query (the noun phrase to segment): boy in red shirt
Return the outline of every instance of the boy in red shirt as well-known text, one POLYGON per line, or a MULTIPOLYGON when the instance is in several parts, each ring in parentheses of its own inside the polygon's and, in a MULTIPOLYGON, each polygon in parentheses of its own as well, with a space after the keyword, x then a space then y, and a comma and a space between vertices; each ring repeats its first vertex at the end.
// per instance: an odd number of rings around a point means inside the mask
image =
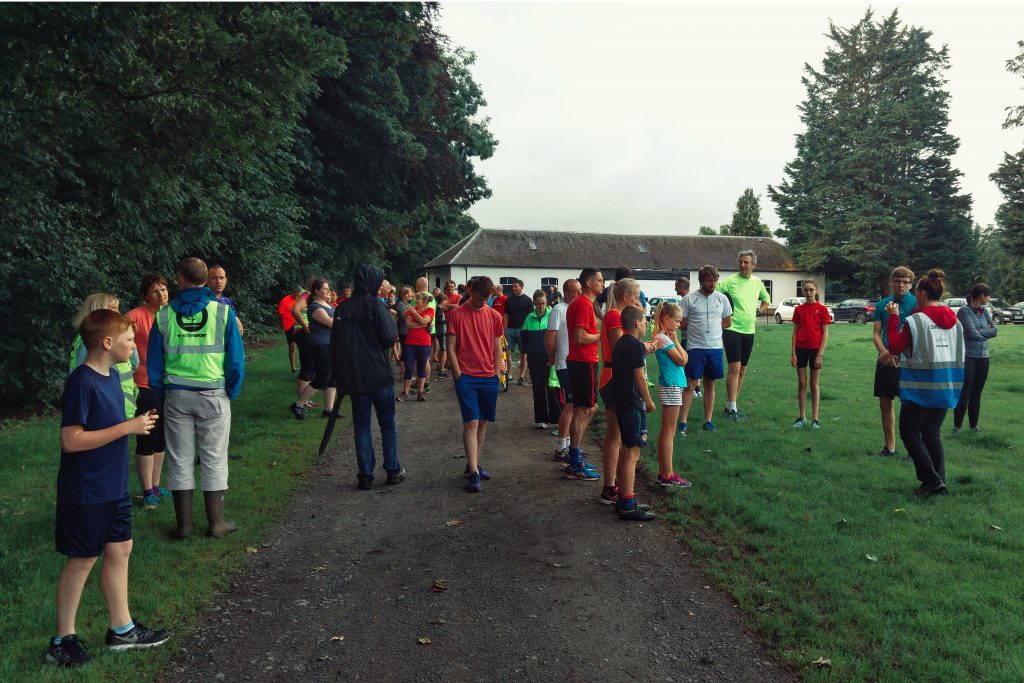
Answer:
POLYGON ((584 268, 578 279, 583 292, 569 306, 566 312, 566 325, 569 335, 569 349, 566 361, 573 391, 573 417, 570 432, 569 463, 565 471, 565 477, 589 481, 600 479, 600 474, 591 466, 583 461, 582 452, 583 438, 596 409, 598 369, 598 345, 600 337, 593 303, 604 288, 604 282, 602 272, 595 268, 584 268))
POLYGON ((798 383, 798 397, 799 416, 792 426, 800 429, 806 425, 806 398, 808 366, 810 366, 810 381, 812 412, 811 428, 820 429, 818 410, 820 398, 819 378, 823 354, 828 336, 828 325, 832 322, 828 309, 818 301, 817 288, 814 280, 805 280, 801 286, 806 300, 794 310, 793 319, 792 353, 791 364, 797 369, 798 383))
POLYGON ((481 480, 491 479, 490 474, 479 465, 487 424, 496 420, 496 405, 499 392, 498 371, 501 365, 503 328, 501 314, 485 304, 494 286, 490 278, 483 276, 471 279, 467 285, 468 301, 448 314, 447 340, 448 356, 463 422, 463 438, 467 461, 466 474, 468 481, 464 489, 469 493, 481 492, 481 480))

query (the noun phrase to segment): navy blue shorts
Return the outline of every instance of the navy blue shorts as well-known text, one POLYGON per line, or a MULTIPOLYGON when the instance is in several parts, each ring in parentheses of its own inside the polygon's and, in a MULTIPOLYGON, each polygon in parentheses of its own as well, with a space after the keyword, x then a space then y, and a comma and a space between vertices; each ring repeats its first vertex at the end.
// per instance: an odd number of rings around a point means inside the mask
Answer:
POLYGON ((622 445, 629 448, 640 447, 646 444, 648 437, 646 411, 638 410, 630 410, 628 411, 616 412, 616 417, 620 431, 622 445))
POLYGON ((128 541, 132 539, 131 497, 127 495, 123 499, 104 503, 80 505, 68 505, 57 502, 55 537, 56 551, 69 557, 97 557, 103 554, 106 544, 128 541))
POLYGON ((700 380, 706 376, 710 379, 720 379, 724 377, 724 368, 722 360, 723 349, 689 349, 688 354, 688 360, 685 366, 685 373, 688 378, 695 380, 700 380))
POLYGON ((481 377, 473 377, 462 373, 454 383, 462 417, 464 423, 479 420, 491 422, 496 422, 496 406, 500 387, 497 376, 481 377))

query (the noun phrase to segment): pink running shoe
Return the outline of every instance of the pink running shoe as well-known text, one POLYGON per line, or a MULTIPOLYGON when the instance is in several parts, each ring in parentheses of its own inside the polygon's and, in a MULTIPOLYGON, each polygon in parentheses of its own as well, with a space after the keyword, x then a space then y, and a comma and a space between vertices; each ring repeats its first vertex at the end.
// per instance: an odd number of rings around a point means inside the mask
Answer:
POLYGON ((664 487, 671 487, 688 488, 693 484, 688 480, 681 478, 678 474, 674 473, 667 477, 664 477, 660 475, 657 478, 658 483, 664 487))

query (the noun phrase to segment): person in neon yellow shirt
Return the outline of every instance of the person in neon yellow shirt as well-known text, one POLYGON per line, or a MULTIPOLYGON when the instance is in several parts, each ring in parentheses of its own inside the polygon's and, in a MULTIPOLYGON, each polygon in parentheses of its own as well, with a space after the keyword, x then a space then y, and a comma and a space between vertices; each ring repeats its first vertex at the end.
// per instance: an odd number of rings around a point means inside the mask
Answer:
POLYGON ((756 318, 765 313, 770 302, 770 297, 761 279, 753 275, 757 260, 756 254, 750 249, 738 253, 738 272, 720 281, 716 289, 728 296, 733 304, 732 326, 723 332, 723 340, 728 366, 726 381, 727 391, 726 415, 733 421, 738 421, 747 417, 738 410, 737 405, 747 365, 753 348, 756 318))

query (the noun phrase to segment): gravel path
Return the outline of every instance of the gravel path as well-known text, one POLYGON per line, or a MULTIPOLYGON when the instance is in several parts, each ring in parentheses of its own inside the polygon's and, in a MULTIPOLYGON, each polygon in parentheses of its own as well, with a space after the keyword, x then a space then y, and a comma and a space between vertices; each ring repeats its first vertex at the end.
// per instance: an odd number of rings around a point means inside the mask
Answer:
MULTIPOLYGON (((357 491, 351 430, 338 425, 331 459, 310 475, 293 508, 192 634, 185 634, 167 671, 167 681, 255 680, 262 681, 520 681, 795 681, 798 676, 771 661, 760 644, 743 630, 730 598, 713 589, 691 562, 685 546, 666 523, 625 523, 596 501, 600 483, 565 480, 552 456, 553 437, 531 428, 530 388, 514 386, 499 401, 499 423, 491 426, 482 462, 494 475, 478 496, 463 493, 461 427, 450 379, 434 380, 429 402, 398 404, 400 455, 409 476, 400 486, 386 487, 380 474, 373 491, 357 491)), ((657 503, 663 495, 640 484, 641 498, 657 503)))

